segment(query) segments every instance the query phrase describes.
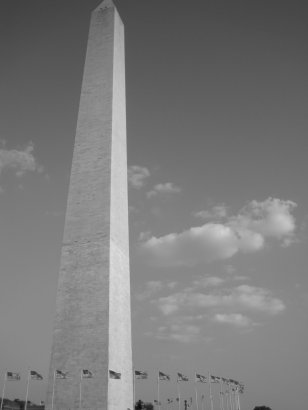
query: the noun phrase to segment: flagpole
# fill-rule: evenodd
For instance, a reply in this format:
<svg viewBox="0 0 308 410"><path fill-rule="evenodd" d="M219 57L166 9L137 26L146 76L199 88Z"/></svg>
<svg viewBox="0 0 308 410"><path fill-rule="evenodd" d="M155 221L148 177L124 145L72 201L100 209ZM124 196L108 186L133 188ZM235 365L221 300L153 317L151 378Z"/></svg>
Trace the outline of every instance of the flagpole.
<svg viewBox="0 0 308 410"><path fill-rule="evenodd" d="M158 373L157 388L157 396L158 406L159 410L161 410L160 400L159 383L159 375Z"/></svg>
<svg viewBox="0 0 308 410"><path fill-rule="evenodd" d="M229 406L229 410L232 410L231 394L230 389L230 385L228 385L228 398Z"/></svg>
<svg viewBox="0 0 308 410"><path fill-rule="evenodd" d="M196 378L195 376L194 385L195 389L196 405L196 410L199 410L198 403L198 394L196 382ZM196 376L196 373L195 374Z"/></svg>
<svg viewBox="0 0 308 410"><path fill-rule="evenodd" d="M82 369L80 372L80 376L79 391L79 410L81 410L82 394Z"/></svg>
<svg viewBox="0 0 308 410"><path fill-rule="evenodd" d="M236 406L236 410L239 410L239 406L238 395L238 389L237 391L238 387L237 385L237 388L235 392L235 396Z"/></svg>
<svg viewBox="0 0 308 410"><path fill-rule="evenodd" d="M28 395L29 391L30 379L30 369L28 369L27 385L26 393L25 406L24 410L27 410Z"/></svg>
<svg viewBox="0 0 308 410"><path fill-rule="evenodd" d="M181 400L180 391L179 381L177 381L177 385L178 401L178 410L182 409L181 408L181 403L180 405Z"/></svg>
<svg viewBox="0 0 308 410"><path fill-rule="evenodd" d="M135 409L136 397L136 382L135 373L135 369L133 366L133 405Z"/></svg>
<svg viewBox="0 0 308 410"><path fill-rule="evenodd" d="M224 393L226 408L226 410L229 410L228 397L228 389L227 391L226 387L224 387Z"/></svg>
<svg viewBox="0 0 308 410"><path fill-rule="evenodd" d="M52 399L51 406L51 410L53 410L54 406L54 401L55 385L55 380L56 370L54 370L53 378L52 393Z"/></svg>
<svg viewBox="0 0 308 410"><path fill-rule="evenodd" d="M220 388L221 404L221 410L224 410L224 397L223 386L223 382L221 378L220 381Z"/></svg>
<svg viewBox="0 0 308 410"><path fill-rule="evenodd" d="M234 406L234 410L237 410L236 399L236 393L234 389L233 394Z"/></svg>
<svg viewBox="0 0 308 410"><path fill-rule="evenodd" d="M206 386L205 386L204 401L204 409L202 410L206 410L207 409L207 405L206 400L207 402L207 397Z"/></svg>
<svg viewBox="0 0 308 410"><path fill-rule="evenodd" d="M230 401L230 393L229 386L230 388L228 381L227 383L226 397L227 409L227 410L231 410Z"/></svg>
<svg viewBox="0 0 308 410"><path fill-rule="evenodd" d="M230 406L231 410L236 410L234 409L233 396L233 388L231 385L231 390L229 390Z"/></svg>
<svg viewBox="0 0 308 410"><path fill-rule="evenodd" d="M211 406L211 410L214 410L213 401L212 391L211 386L211 375L209 371L208 374L209 388L210 402Z"/></svg>
<svg viewBox="0 0 308 410"><path fill-rule="evenodd" d="M7 369L5 372L4 381L2 393L1 402L1 410L3 409L3 405L4 399L5 390L7 378Z"/></svg>
<svg viewBox="0 0 308 410"><path fill-rule="evenodd" d="M237 396L238 406L238 410L241 410L240 403L240 394L238 390L237 392Z"/></svg>
<svg viewBox="0 0 308 410"><path fill-rule="evenodd" d="M195 385L195 390L196 404L196 410L199 410L198 399L198 393L196 383Z"/></svg>
<svg viewBox="0 0 308 410"><path fill-rule="evenodd" d="M234 391L232 387L232 398L233 410L236 410L236 406L234 398Z"/></svg>
<svg viewBox="0 0 308 410"><path fill-rule="evenodd" d="M235 389L233 392L233 398L234 406L234 410L237 410L236 395Z"/></svg>
<svg viewBox="0 0 308 410"><path fill-rule="evenodd" d="M232 410L231 395L230 388L230 384L228 384L228 409L231 410Z"/></svg>
<svg viewBox="0 0 308 410"><path fill-rule="evenodd" d="M234 390L233 393L234 408L234 410L239 410L237 409L236 398L236 390Z"/></svg>

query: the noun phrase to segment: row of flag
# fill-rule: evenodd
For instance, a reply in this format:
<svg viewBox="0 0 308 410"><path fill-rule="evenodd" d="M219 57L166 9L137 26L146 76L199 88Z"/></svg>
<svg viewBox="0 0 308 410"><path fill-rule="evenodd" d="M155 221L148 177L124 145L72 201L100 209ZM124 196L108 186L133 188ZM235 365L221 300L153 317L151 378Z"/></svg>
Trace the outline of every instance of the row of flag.
<svg viewBox="0 0 308 410"><path fill-rule="evenodd" d="M17 381L21 380L20 373L13 372L9 371L6 371L5 374L1 400L0 410L3 410L3 408L5 393L6 382L11 380L16 381ZM27 383L26 395L25 402L25 406L24 410L27 410L30 380L43 380L43 376L39 373L38 372L33 370L29 370L28 372Z"/></svg>
<svg viewBox="0 0 308 410"><path fill-rule="evenodd" d="M244 393L244 385L236 380L211 375L209 371L208 376L205 376L199 373L195 373L192 380L195 382L196 404L196 410L198 410L198 392L196 382L208 383L209 389L209 397L211 406L211 410L214 410L213 399L211 388L211 383L218 383L220 386L220 406L221 410L224 410L224 396L230 403L226 402L229 410L240 410L239 393ZM66 379L70 378L70 372L56 369L53 374L52 404L50 409L54 410L54 403L56 383L55 384L56 379ZM92 371L88 369L81 369L79 387L80 391L79 398L79 409L82 410L82 379L91 379L95 377ZM161 406L159 391L159 381L171 381L171 376L161 371L159 371L157 375L157 400L154 400L154 404ZM28 370L26 397L25 404L27 400L29 392L30 380L43 380L43 376L35 370ZM11 380L21 380L20 373L6 371L4 381L3 393L2 396L0 410L3 410L3 400L6 381ZM190 378L185 374L178 372L176 378L178 393L177 401L180 409L181 407L180 390L180 386L179 382L189 382ZM148 379L148 373L145 371L133 369L133 375L134 379ZM109 369L109 377L112 379L121 379L121 375L122 374ZM205 397L204 394L201 398L202 408L203 408ZM134 388L133 397L135 402L135 395L136 383L134 383ZM174 399L168 399L168 403L172 403ZM224 389L223 385L227 385L227 389ZM232 405L232 397L234 402ZM231 394L235 395L231 397Z"/></svg>
<svg viewBox="0 0 308 410"><path fill-rule="evenodd" d="M177 394L178 410L181 410L181 395L180 382L189 382L189 380L194 381L194 386L196 398L195 399L196 410L199 410L199 404L197 383L207 383L209 391L208 395L201 395L201 408L204 410L206 406L206 400L210 406L210 410L214 410L214 393L211 386L213 383L217 383L220 388L219 396L220 410L224 410L226 404L228 410L240 410L240 393L244 393L244 385L241 383L233 379L227 379L223 377L215 376L208 372L207 376L197 373L196 372L191 380L187 375L178 372L175 379L177 383ZM159 371L157 377L157 398L154 402L161 410L160 391L160 381L162 380L171 381L171 376L163 372ZM169 399L168 403L172 403L174 399ZM187 407L190 407L187 402Z"/></svg>
<svg viewBox="0 0 308 410"><path fill-rule="evenodd" d="M242 394L244 390L244 385L236 380L230 379L225 379L227 378L212 375L206 376L196 373L195 374L194 381L197 382L206 383L210 382L211 383L219 383L236 386ZM136 379L148 379L148 373L143 371L136 370L134 371ZM158 380L164 380L171 381L171 376L160 371L158 373ZM177 373L176 382L184 381L189 381L189 377L181 373Z"/></svg>
<svg viewBox="0 0 308 410"><path fill-rule="evenodd" d="M210 383L222 383L224 384L238 386L239 390L244 390L244 385L236 380L210 375L209 377L196 373L195 374L194 382L208 383L210 376ZM55 379L65 379L69 377L69 372L65 372L57 369L54 374ZM138 370L134 370L134 375L136 379L148 379L148 373L144 371ZM21 378L19 373L9 372L9 370L6 374L6 380L20 380ZM88 379L93 377L93 372L87 369L81 369L81 378ZM30 378L33 380L43 380L43 376L37 372L31 369L30 374ZM112 379L121 379L121 373L116 372L112 370L109 370L109 377ZM171 376L160 371L158 373L158 379L170 381L171 380ZM178 372L176 382L184 381L189 381L189 377L183 374Z"/></svg>
<svg viewBox="0 0 308 410"><path fill-rule="evenodd" d="M8 371L5 374L5 379L8 380L21 380L21 378L20 373L16 373ZM37 372L33 370L31 370L30 373L30 378L33 380L43 380L43 376Z"/></svg>
<svg viewBox="0 0 308 410"><path fill-rule="evenodd" d="M8 380L13 380L17 381L21 380L21 378L20 373L7 371L5 374L5 379ZM54 375L55 379L65 379L69 378L69 372L65 372L61 370L55 370ZM80 375L82 379L86 379L93 378L93 374L90 370L86 369L82 369ZM30 379L35 380L42 380L44 379L42 375L37 372L33 370L30 370L30 374L29 375ZM121 373L116 372L112 370L109 370L109 374L110 378L115 379L121 379Z"/></svg>

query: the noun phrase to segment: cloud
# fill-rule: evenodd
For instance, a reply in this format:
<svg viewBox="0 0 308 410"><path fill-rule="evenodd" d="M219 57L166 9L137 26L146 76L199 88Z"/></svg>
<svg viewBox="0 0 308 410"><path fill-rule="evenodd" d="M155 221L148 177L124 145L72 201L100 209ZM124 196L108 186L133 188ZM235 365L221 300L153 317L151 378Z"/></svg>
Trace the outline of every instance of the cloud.
<svg viewBox="0 0 308 410"><path fill-rule="evenodd" d="M147 289L151 291L152 292L156 292L162 289L163 285L164 284L160 281L148 281L146 285Z"/></svg>
<svg viewBox="0 0 308 410"><path fill-rule="evenodd" d="M148 299L154 295L156 293L163 289L163 285L162 281L151 281L147 282L143 291L136 295L136 299L140 301Z"/></svg>
<svg viewBox="0 0 308 410"><path fill-rule="evenodd" d="M179 283L175 281L169 282L164 282L160 281L156 280L158 281L148 281L145 285L142 291L143 292L140 292L135 296L137 300L141 301L146 300L150 298L155 294L161 291L166 289L170 290L175 288L178 284Z"/></svg>
<svg viewBox="0 0 308 410"><path fill-rule="evenodd" d="M216 314L215 314L212 320L219 323L233 325L237 327L250 327L256 324L248 317L242 314L236 313L229 314L223 313L218 313Z"/></svg>
<svg viewBox="0 0 308 410"><path fill-rule="evenodd" d="M146 194L148 198L154 197L155 196L159 194L170 194L179 193L181 192L181 188L172 183L168 182L167 183L155 185L153 189Z"/></svg>
<svg viewBox="0 0 308 410"><path fill-rule="evenodd" d="M167 283L167 285L166 286L170 289L174 289L178 284L178 282L175 281Z"/></svg>
<svg viewBox="0 0 308 410"><path fill-rule="evenodd" d="M236 287L227 289L220 289L215 292L209 293L202 293L192 289L187 289L181 292L175 293L168 296L159 298L155 303L161 312L166 316L171 315L183 309L207 309L218 310L227 308L234 311L249 311L263 313L270 315L276 315L282 312L285 308L283 301L273 296L270 290L263 288L246 285L241 285Z"/></svg>
<svg viewBox="0 0 308 410"><path fill-rule="evenodd" d="M242 275L236 275L231 278L235 281L246 281L251 279L250 277Z"/></svg>
<svg viewBox="0 0 308 410"><path fill-rule="evenodd" d="M220 220L223 218L227 217L227 208L225 204L219 204L209 209L211 210L204 210L194 213L195 218L196 217L199 217L205 220L209 220L216 219Z"/></svg>
<svg viewBox="0 0 308 410"><path fill-rule="evenodd" d="M8 170L12 170L18 178L22 176L27 172L43 172L43 167L39 165L33 153L34 151L34 147L32 142L29 142L26 147L22 150L13 149L9 150L5 148L5 143L4 141L3 146L0 150L0 174Z"/></svg>
<svg viewBox="0 0 308 410"><path fill-rule="evenodd" d="M211 277L206 277L193 281L193 285L196 287L205 287L203 288L210 287L214 287L219 286L225 282L225 279L219 277L213 276L209 276Z"/></svg>
<svg viewBox="0 0 308 410"><path fill-rule="evenodd" d="M235 229L241 230L242 229L258 233L265 237L273 237L278 239L282 239L286 236L292 235L295 230L295 218L291 213L297 205L295 202L288 200L286 201L275 198L269 198L263 202L251 201L247 206L243 208L238 216L231 219L230 224Z"/></svg>
<svg viewBox="0 0 308 410"><path fill-rule="evenodd" d="M149 292L146 299L150 299L150 304L162 313L156 320L157 326L156 330L152 330L148 335L163 340L171 340L185 343L206 340L204 329L208 327L211 322L223 325L233 326L246 332L251 330L262 323L262 317L274 317L282 313L286 308L284 302L278 298L268 289L244 284L236 286L225 286L230 280L212 276L193 281L191 287L185 287L175 293L173 289L173 282L152 281L145 284ZM174 293L164 296L151 297L168 289L172 289Z"/></svg>
<svg viewBox="0 0 308 410"><path fill-rule="evenodd" d="M143 187L146 183L146 181L150 176L150 172L147 167L142 167L137 165L133 165L133 166L128 167L128 181L130 185L134 188L139 189Z"/></svg>
<svg viewBox="0 0 308 410"><path fill-rule="evenodd" d="M199 227L194 227L179 234L173 233L158 238L154 236L141 244L141 249L148 258L159 265L168 266L192 266L200 262L209 262L214 260L230 258L241 250L248 252L249 250L254 251L261 249L264 245L264 240L261 235L247 232L242 232L240 237L231 227L225 225L209 223Z"/></svg>
<svg viewBox="0 0 308 410"><path fill-rule="evenodd" d="M206 263L211 261L228 259L239 253L257 252L264 248L267 239L277 239L283 247L291 243L296 228L295 219L292 212L297 205L292 201L286 201L275 198L269 198L262 202L252 201L240 211L238 215L230 217L223 223L216 223L210 222L198 227L193 227L181 233L173 233L159 237L152 236L140 244L140 249L149 261L164 266L193 266L199 263Z"/></svg>
<svg viewBox="0 0 308 410"><path fill-rule="evenodd" d="M158 339L163 340L177 341L183 343L190 343L198 341L200 338L200 327L195 325L189 324L171 324L171 325L159 327L157 331L154 336Z"/></svg>

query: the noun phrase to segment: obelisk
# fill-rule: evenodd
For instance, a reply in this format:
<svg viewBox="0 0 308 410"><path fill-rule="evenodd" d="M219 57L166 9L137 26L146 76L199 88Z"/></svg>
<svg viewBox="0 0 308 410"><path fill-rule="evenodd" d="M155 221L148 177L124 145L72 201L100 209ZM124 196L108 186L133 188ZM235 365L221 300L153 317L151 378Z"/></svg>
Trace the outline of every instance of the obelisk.
<svg viewBox="0 0 308 410"><path fill-rule="evenodd" d="M62 410L122 410L133 409L133 393L130 293L128 222L125 75L124 46L124 26L114 5L111 0L105 0L92 12L82 87L70 180L62 249L56 306L56 311L46 405L47 409ZM110 370L121 375L119 379L109 377ZM82 377L84 369L89 372L84 373L93 377ZM67 375L63 379L58 371Z"/></svg>

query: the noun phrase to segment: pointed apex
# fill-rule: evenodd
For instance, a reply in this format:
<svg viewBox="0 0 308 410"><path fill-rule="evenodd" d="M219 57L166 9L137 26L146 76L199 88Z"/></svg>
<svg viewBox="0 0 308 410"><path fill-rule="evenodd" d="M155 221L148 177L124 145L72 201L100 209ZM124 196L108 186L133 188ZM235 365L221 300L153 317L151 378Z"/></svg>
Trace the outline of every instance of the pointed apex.
<svg viewBox="0 0 308 410"><path fill-rule="evenodd" d="M94 9L95 11L99 10L103 10L107 8L110 8L115 7L115 6L112 0L104 0Z"/></svg>

